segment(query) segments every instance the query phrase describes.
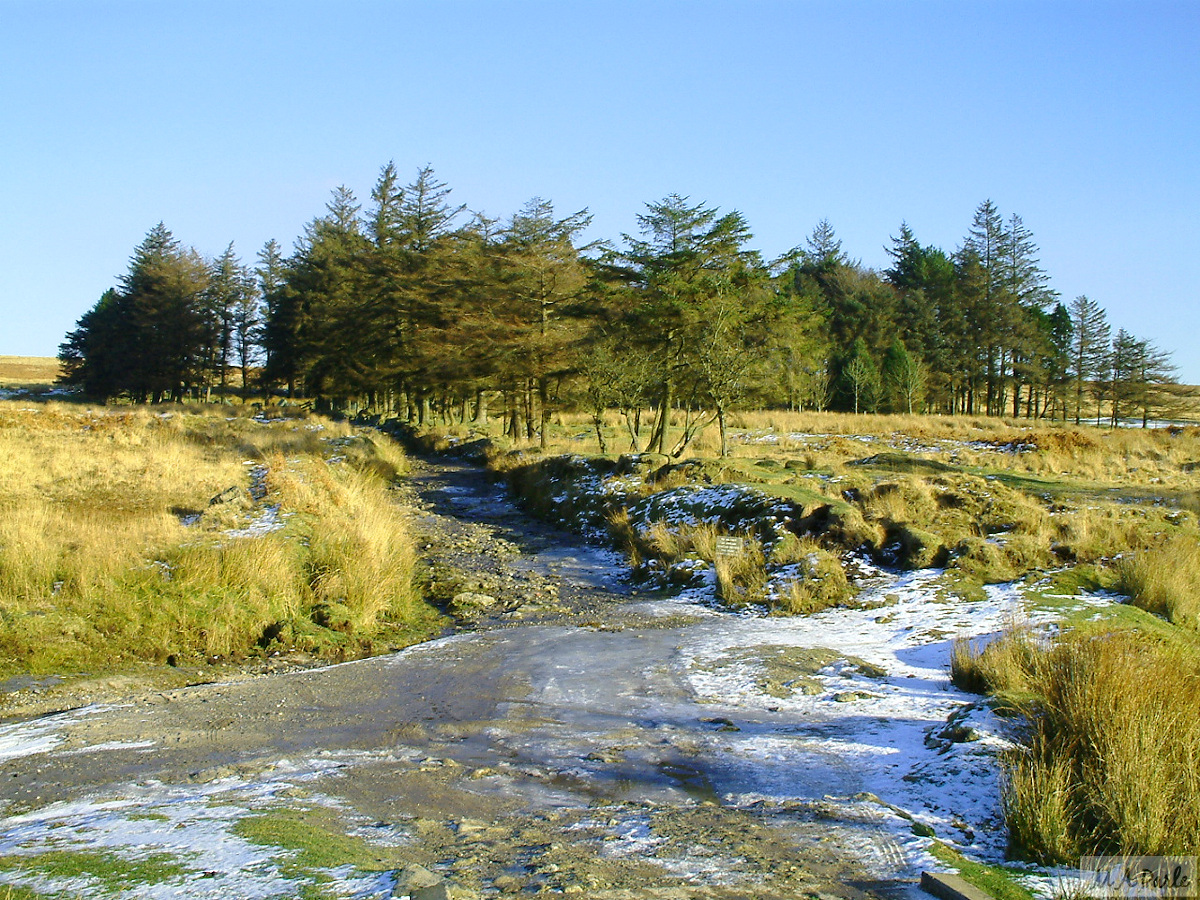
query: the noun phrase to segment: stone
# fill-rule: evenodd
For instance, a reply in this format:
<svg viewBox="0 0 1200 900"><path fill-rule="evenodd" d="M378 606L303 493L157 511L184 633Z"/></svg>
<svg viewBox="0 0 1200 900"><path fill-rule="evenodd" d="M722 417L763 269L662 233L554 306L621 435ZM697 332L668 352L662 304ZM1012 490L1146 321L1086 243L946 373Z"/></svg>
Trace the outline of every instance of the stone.
<svg viewBox="0 0 1200 900"><path fill-rule="evenodd" d="M839 703L860 701L865 700L878 699L876 695L861 691L846 691L836 694L833 698L834 701Z"/></svg>
<svg viewBox="0 0 1200 900"><path fill-rule="evenodd" d="M243 497L243 491L241 487L235 485L227 488L209 500L210 506L237 501Z"/></svg>
<svg viewBox="0 0 1200 900"><path fill-rule="evenodd" d="M418 897L416 892L428 890L444 884L443 879L439 876L420 865L410 864L401 869L398 873L392 894L393 898L409 897L413 900L437 900L433 895Z"/></svg>
<svg viewBox="0 0 1200 900"><path fill-rule="evenodd" d="M455 610L464 611L489 609L496 605L497 599L493 596L481 593L468 591L459 593L452 598L451 605Z"/></svg>

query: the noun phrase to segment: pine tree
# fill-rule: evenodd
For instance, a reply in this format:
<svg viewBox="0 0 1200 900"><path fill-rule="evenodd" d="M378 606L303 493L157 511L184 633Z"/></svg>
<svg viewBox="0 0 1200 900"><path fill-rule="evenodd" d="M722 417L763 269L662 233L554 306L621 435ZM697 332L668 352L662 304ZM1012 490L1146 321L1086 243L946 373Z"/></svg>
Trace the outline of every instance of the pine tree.
<svg viewBox="0 0 1200 900"><path fill-rule="evenodd" d="M205 322L203 299L208 279L208 267L194 250L184 249L160 221L134 251L128 273L121 278L121 327L130 355L122 389L138 401L182 400L187 393L204 380Z"/></svg>
<svg viewBox="0 0 1200 900"><path fill-rule="evenodd" d="M263 302L263 319L259 331L259 337L265 356L263 379L266 384L284 383L289 398L296 396L297 386L300 370L301 354L299 342L300 318L300 296L290 285L287 266L278 243L273 239L267 241L257 255L258 263L256 270L258 286Z"/></svg>
<svg viewBox="0 0 1200 900"><path fill-rule="evenodd" d="M204 368L214 376L223 390L228 385L228 371L238 355L237 350L238 322L240 316L245 316L256 301L247 271L236 254L232 241L219 257L210 264L208 282L203 298L202 311L205 336ZM246 322L247 336L250 323Z"/></svg>
<svg viewBox="0 0 1200 900"><path fill-rule="evenodd" d="M126 342L129 334L120 326L123 314L121 297L116 290L107 289L96 304L79 319L74 330L69 332L59 348L58 358L62 364L61 383L79 387L86 397L104 402L120 394L126 387L126 369L131 349Z"/></svg>
<svg viewBox="0 0 1200 900"><path fill-rule="evenodd" d="M536 388L540 418L539 432L542 448L547 446L551 400L550 379L566 374L569 346L580 338L583 323L566 321L562 311L582 294L589 272L576 243L581 232L589 226L592 218L586 209L561 219L555 218L553 204L536 196L511 218L499 248L501 272L501 306L495 309L509 325L506 346L512 358L511 370L521 372Z"/></svg>
<svg viewBox="0 0 1200 900"><path fill-rule="evenodd" d="M977 279L972 286L972 317L975 341L981 352L983 386L986 393L986 412L990 415L1001 414L1003 410L1003 385L1006 378L1007 348L1017 317L1015 309L1016 299L1008 291L1005 279L1004 252L1009 239L1001 215L990 198L977 207L968 236L961 252L973 257Z"/></svg>
<svg viewBox="0 0 1200 900"><path fill-rule="evenodd" d="M921 246L907 223L902 223L899 236L892 238L892 246L886 249L894 263L884 274L887 281L899 294L896 310L897 331L925 375L931 397L946 410L953 409L953 385L956 370L952 356L956 346L961 346L965 320L956 301L954 262L941 250L932 246Z"/></svg>
<svg viewBox="0 0 1200 900"><path fill-rule="evenodd" d="M642 238L623 235L627 248L617 259L624 264L623 276L634 289L638 302L633 314L646 345L656 358L661 380L657 392L658 414L647 450L667 453L669 419L680 380L687 375L683 354L687 344L683 318L685 309L701 288L704 269L714 263L720 238L716 235L717 209L700 204L690 204L687 197L672 193L659 202L647 204L646 211L637 217Z"/></svg>
<svg viewBox="0 0 1200 900"><path fill-rule="evenodd" d="M1069 373L1075 399L1075 424L1079 426L1082 416L1083 397L1085 390L1096 387L1104 380L1108 367L1109 335L1110 331L1105 312L1100 306L1081 294L1069 306L1072 324Z"/></svg>
<svg viewBox="0 0 1200 900"><path fill-rule="evenodd" d="M921 363L910 355L903 341L898 338L892 342L885 356L881 373L881 387L886 408L892 412L906 412L911 416L919 404L925 384L926 377Z"/></svg>

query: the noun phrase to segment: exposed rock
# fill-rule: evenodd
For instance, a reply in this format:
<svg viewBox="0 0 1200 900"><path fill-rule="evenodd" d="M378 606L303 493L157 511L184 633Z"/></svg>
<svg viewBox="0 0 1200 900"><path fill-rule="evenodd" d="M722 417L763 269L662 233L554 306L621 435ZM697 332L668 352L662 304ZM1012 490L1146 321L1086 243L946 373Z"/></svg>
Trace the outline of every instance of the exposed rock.
<svg viewBox="0 0 1200 900"><path fill-rule="evenodd" d="M441 877L421 866L416 864L409 864L399 871L392 893L392 898L411 898L411 900L435 900L435 894L419 893L441 886L444 893L444 883Z"/></svg>
<svg viewBox="0 0 1200 900"><path fill-rule="evenodd" d="M498 601L493 595L467 591L459 593L452 598L451 605L455 612L469 614L494 607Z"/></svg>
<svg viewBox="0 0 1200 900"><path fill-rule="evenodd" d="M940 737L951 743L961 743L974 742L979 740L984 736L972 727L955 724L950 725L941 732Z"/></svg>
<svg viewBox="0 0 1200 900"><path fill-rule="evenodd" d="M833 697L833 701L841 703L848 702L854 702L862 700L878 699L876 695L861 691L845 691L837 694Z"/></svg>
<svg viewBox="0 0 1200 900"><path fill-rule="evenodd" d="M209 500L209 506L238 501L246 498L246 492L239 486L235 485L227 488L216 495Z"/></svg>

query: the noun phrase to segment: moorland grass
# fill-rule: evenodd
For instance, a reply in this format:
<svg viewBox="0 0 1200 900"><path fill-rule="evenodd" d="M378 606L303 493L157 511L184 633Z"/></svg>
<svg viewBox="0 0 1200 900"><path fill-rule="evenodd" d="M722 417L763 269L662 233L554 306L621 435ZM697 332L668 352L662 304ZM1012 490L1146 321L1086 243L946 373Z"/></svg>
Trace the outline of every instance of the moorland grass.
<svg viewBox="0 0 1200 900"><path fill-rule="evenodd" d="M1006 755L1003 806L1013 855L1048 864L1069 864L1086 854L1168 855L1193 853L1200 841L1200 656L1191 642L1101 626L1075 628L1045 646L1024 629L1016 629L982 650L958 643L952 663L952 680L965 689L992 692L1013 710L1022 712L1031 726L1027 745Z"/></svg>
<svg viewBox="0 0 1200 900"><path fill-rule="evenodd" d="M404 464L402 452L388 439L317 418L297 417L269 421L229 415L229 410L86 408L50 404L32 409L0 404L0 546L0 673L106 671L137 662L238 659L252 653L298 648L323 658L339 659L371 652L375 642L401 643L429 629L434 617L413 588L414 553L406 516L387 485ZM218 495L233 499L211 504Z"/></svg>
<svg viewBox="0 0 1200 900"><path fill-rule="evenodd" d="M952 571L945 582L963 596L977 596L983 584L1005 582L1062 565L1085 564L1109 566L1124 554L1156 547L1170 534L1200 538L1200 428L1108 430L1060 423L950 416L882 416L776 412L738 413L734 424L743 430L731 456L719 461L702 456L711 450L702 434L679 461L648 455L656 475L640 485L642 497L701 480L717 483L743 483L809 511L823 505L830 511L816 526L826 548L873 553L880 561L904 567L946 566ZM493 467L528 467L542 452L504 437L496 427L453 426L433 431L434 442L447 447L451 439L490 438ZM589 421L564 413L552 423L548 454L590 454L597 450ZM633 539L627 522L615 528L619 541L641 558L675 554ZM607 426L615 430L623 423L610 413Z"/></svg>
<svg viewBox="0 0 1200 900"><path fill-rule="evenodd" d="M1134 604L1175 624L1195 630L1200 630L1200 543L1192 533L1178 533L1145 550L1125 554L1117 561L1118 589L1129 596Z"/></svg>
<svg viewBox="0 0 1200 900"><path fill-rule="evenodd" d="M0 356L0 387L23 387L48 389L54 385L61 373L61 365L58 359L53 357Z"/></svg>

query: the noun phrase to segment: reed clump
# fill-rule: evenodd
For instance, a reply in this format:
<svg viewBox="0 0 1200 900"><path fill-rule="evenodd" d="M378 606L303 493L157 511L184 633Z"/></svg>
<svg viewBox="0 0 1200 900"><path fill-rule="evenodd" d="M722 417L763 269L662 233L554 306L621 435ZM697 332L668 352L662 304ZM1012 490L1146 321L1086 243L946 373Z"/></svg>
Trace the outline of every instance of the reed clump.
<svg viewBox="0 0 1200 900"><path fill-rule="evenodd" d="M1189 854L1200 844L1200 723L1200 658L1190 643L1167 641L1138 632L1083 629L1069 632L1045 646L1020 628L981 650L960 643L955 650L951 677L963 688L990 691L1007 699L1026 716L1029 726L1027 745L1006 755L1003 806L1010 837L1010 851L1016 856L1048 864L1069 864L1086 854L1158 855Z"/></svg>
<svg viewBox="0 0 1200 900"><path fill-rule="evenodd" d="M782 584L771 593L770 604L773 610L790 615L809 615L829 608L848 605L855 595L847 578L841 560L811 537L798 538L789 534L772 549L771 558L772 564L786 567L787 576L782 579Z"/></svg>
<svg viewBox="0 0 1200 900"><path fill-rule="evenodd" d="M1132 603L1175 624L1194 630L1200 630L1200 542L1194 534L1182 533L1167 538L1147 549L1124 554L1115 564L1118 589L1129 596Z"/></svg>

